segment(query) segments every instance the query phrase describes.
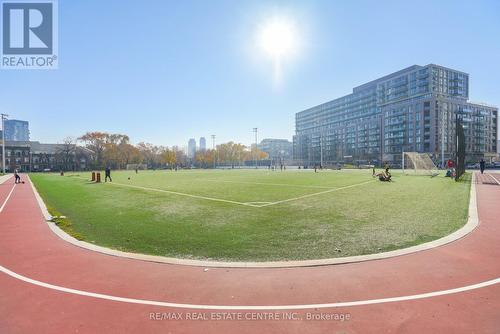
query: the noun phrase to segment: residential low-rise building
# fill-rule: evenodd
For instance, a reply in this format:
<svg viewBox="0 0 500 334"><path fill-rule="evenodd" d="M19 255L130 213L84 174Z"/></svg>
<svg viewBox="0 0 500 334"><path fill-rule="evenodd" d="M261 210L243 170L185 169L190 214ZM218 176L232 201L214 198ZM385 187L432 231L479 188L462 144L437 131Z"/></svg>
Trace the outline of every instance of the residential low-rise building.
<svg viewBox="0 0 500 334"><path fill-rule="evenodd" d="M88 169L90 161L92 160L93 152L86 148L77 145L57 144L46 144L35 141L5 141L5 165L7 173L16 170L23 172L51 171L70 170L84 170ZM2 152L0 149L0 161L2 158Z"/></svg>

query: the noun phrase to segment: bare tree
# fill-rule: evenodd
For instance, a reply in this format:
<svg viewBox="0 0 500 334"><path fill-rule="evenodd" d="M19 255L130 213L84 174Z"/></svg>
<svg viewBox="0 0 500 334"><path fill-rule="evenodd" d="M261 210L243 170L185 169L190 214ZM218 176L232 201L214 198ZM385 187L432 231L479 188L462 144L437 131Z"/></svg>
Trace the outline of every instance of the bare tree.
<svg viewBox="0 0 500 334"><path fill-rule="evenodd" d="M62 169L66 171L74 169L75 158L76 146L76 140L71 137L66 137L61 144L58 145L56 149L56 157Z"/></svg>

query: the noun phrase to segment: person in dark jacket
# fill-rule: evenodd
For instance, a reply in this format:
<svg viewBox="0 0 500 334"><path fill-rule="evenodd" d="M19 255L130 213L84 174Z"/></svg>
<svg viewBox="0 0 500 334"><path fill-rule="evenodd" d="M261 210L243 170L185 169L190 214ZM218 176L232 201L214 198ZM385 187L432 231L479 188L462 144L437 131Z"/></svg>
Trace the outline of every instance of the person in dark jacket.
<svg viewBox="0 0 500 334"><path fill-rule="evenodd" d="M111 175L111 169L108 167L110 166L106 167L105 172L105 182L107 182L108 177L111 183L112 182Z"/></svg>
<svg viewBox="0 0 500 334"><path fill-rule="evenodd" d="M16 184L21 183L21 179L18 173L17 168L15 171L14 169L15 182Z"/></svg>
<svg viewBox="0 0 500 334"><path fill-rule="evenodd" d="M485 163L484 159L481 159L480 162L480 170L481 174L483 174L485 169Z"/></svg>

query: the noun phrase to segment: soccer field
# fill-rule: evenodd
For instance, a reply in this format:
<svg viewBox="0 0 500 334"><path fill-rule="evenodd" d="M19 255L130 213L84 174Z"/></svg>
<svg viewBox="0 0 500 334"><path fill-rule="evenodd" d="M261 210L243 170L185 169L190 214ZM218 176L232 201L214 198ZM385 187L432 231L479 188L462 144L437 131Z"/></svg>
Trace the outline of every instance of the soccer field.
<svg viewBox="0 0 500 334"><path fill-rule="evenodd" d="M371 176L371 170L322 171L318 173L308 170L271 171L267 170L189 170L183 171L131 171L113 172L113 183L89 183L90 172L67 174L63 177L55 174L30 174L31 178L52 214L68 216L60 226L69 233L88 242L125 251L174 257L242 261L255 261L329 258L376 253L410 246L436 239L451 233L465 224L467 218L470 184L470 176L461 182L454 182L442 176L434 177L394 175L394 182L380 182Z"/></svg>

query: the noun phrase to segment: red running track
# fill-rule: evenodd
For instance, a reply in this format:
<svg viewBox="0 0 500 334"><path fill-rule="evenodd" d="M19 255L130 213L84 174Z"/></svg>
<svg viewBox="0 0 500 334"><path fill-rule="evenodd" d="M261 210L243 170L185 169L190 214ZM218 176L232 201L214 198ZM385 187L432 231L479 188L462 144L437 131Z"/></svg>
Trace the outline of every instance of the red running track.
<svg viewBox="0 0 500 334"><path fill-rule="evenodd" d="M319 267L284 269L214 269L153 263L110 256L79 248L60 239L50 231L41 213L29 183L16 186L0 217L0 265L20 275L39 281L77 290L135 299L207 305L299 305L376 299L412 295L467 286L500 277L500 186L481 182L484 175L478 178L477 195L480 226L468 236L445 246L395 258L359 263ZM416 300L357 306L289 311L214 311L134 304L72 294L34 285L0 272L0 333L294 333L500 333L500 283L465 292ZM199 313L208 318L221 316L220 312L239 312L243 320L187 320L188 315L193 317ZM307 312L332 317L343 315L349 320L307 320ZM13 185L12 179L0 185L0 203L4 202ZM269 317L275 312L295 319L283 320L252 320L253 317ZM182 320L152 320L151 313L164 317L176 313Z"/></svg>

